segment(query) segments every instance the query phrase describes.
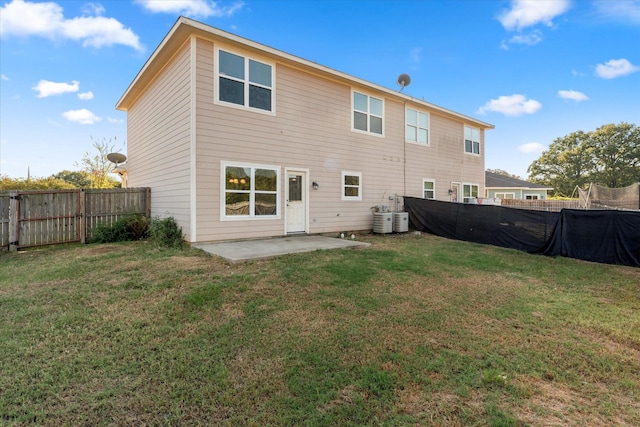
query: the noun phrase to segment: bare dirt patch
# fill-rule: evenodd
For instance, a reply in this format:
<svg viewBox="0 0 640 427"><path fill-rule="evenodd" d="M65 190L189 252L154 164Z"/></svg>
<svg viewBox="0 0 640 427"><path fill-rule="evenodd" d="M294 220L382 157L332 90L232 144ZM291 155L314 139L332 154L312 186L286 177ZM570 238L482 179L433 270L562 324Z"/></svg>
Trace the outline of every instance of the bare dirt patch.
<svg viewBox="0 0 640 427"><path fill-rule="evenodd" d="M519 420L529 424L543 427L578 426L609 426L613 425L630 426L634 425L632 420L626 420L617 415L615 420L607 419L596 413L600 402L595 398L588 399L584 394L571 389L563 384L530 377L521 376L514 379L519 385L529 390L533 394L529 399L525 400L523 405L513 407L512 411ZM603 394L611 392L603 389Z"/></svg>

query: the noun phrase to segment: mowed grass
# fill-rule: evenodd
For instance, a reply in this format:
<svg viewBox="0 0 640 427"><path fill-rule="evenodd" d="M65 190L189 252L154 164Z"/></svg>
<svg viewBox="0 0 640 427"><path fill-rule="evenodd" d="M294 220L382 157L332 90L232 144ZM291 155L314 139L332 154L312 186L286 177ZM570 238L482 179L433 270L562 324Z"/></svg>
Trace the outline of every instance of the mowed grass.
<svg viewBox="0 0 640 427"><path fill-rule="evenodd" d="M526 426L640 426L640 269L545 257L493 247L409 234L394 236L358 236L372 245L367 249L322 251L233 265L194 249L161 250L146 242L58 247L0 255L0 425L172 426L197 425L262 426Z"/></svg>

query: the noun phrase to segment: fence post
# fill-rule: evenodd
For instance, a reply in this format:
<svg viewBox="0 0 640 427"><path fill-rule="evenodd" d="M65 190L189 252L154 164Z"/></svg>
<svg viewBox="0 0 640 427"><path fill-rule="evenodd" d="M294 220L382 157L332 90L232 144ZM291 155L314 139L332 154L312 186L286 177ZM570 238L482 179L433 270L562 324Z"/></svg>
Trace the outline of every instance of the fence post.
<svg viewBox="0 0 640 427"><path fill-rule="evenodd" d="M86 215L86 193L84 189L79 189L78 211L79 231L80 235L79 236L81 245L86 243L86 231L87 226Z"/></svg>
<svg viewBox="0 0 640 427"><path fill-rule="evenodd" d="M17 211L18 205L18 191L11 191L9 194L9 249L12 252L17 251L19 234L18 227L18 215Z"/></svg>
<svg viewBox="0 0 640 427"><path fill-rule="evenodd" d="M145 205L146 215L148 219L151 219L151 188L147 186L145 194Z"/></svg>

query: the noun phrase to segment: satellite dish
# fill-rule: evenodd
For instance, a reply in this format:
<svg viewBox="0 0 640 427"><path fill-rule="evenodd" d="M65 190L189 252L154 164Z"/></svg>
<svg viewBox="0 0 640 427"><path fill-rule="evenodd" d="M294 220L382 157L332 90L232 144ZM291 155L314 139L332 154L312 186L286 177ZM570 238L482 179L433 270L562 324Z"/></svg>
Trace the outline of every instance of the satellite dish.
<svg viewBox="0 0 640 427"><path fill-rule="evenodd" d="M107 155L107 159L117 165L126 161L126 159L127 159L125 155L121 153L110 153L108 154Z"/></svg>
<svg viewBox="0 0 640 427"><path fill-rule="evenodd" d="M411 81L411 79L409 75L403 73L398 76L397 82L401 87L400 91L402 91L404 88L405 87L409 85Z"/></svg>

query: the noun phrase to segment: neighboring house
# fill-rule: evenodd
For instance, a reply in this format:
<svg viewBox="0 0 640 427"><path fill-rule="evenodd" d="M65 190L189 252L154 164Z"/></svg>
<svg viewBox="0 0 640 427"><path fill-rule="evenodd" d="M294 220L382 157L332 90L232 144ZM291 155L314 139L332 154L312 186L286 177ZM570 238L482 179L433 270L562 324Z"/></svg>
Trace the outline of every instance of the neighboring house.
<svg viewBox="0 0 640 427"><path fill-rule="evenodd" d="M188 241L195 242L278 236L300 233L316 234L372 229L374 207L386 205L391 211L396 209L396 195L461 201L484 193L484 134L492 125L326 67L181 16L161 42L117 103L116 109L127 112L128 130L127 177L129 186L150 187L152 196L151 212L154 217L173 217L182 228Z"/></svg>
<svg viewBox="0 0 640 427"><path fill-rule="evenodd" d="M553 190L553 188L507 176L486 171L485 174L485 198L511 199L526 200L547 200L547 191Z"/></svg>

